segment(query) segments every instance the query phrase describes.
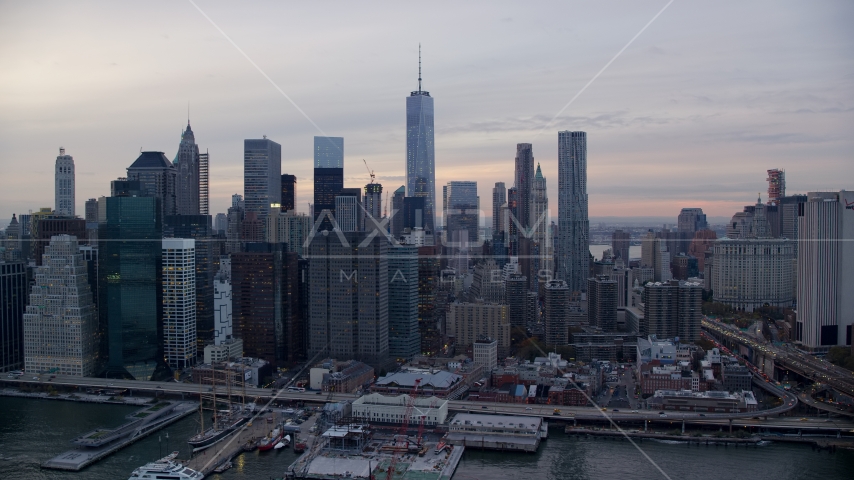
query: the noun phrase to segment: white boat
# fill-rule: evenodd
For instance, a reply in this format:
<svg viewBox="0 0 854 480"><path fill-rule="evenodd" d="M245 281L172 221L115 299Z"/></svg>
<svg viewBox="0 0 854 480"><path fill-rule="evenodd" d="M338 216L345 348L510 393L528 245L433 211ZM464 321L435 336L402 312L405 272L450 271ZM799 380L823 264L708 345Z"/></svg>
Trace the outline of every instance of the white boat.
<svg viewBox="0 0 854 480"><path fill-rule="evenodd" d="M139 480L143 479L150 480L202 480L205 476L200 472L196 471L184 466L183 464L173 461L177 456L177 452L174 452L168 456L154 462L151 462L134 470L128 480Z"/></svg>
<svg viewBox="0 0 854 480"><path fill-rule="evenodd" d="M288 446L291 441L291 439L290 435L286 435L280 442L275 445L274 449L276 449L277 450Z"/></svg>

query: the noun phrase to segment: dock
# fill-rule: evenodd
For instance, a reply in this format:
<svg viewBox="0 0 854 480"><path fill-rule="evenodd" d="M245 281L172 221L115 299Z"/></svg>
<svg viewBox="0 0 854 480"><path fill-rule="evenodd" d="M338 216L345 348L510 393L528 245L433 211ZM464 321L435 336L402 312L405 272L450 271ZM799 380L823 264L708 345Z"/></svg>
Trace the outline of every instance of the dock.
<svg viewBox="0 0 854 480"><path fill-rule="evenodd" d="M254 450L257 446L257 442L268 434L282 418L274 416L274 422L268 422L267 417L274 414L258 414L249 422L238 429L215 446L197 453L190 460L179 460L182 464L207 476L213 472L218 466L227 462L244 452ZM300 426L306 433L318 415L314 415ZM292 437L290 447L295 443L295 432L290 432L286 429L285 433ZM301 438L305 438L305 434L301 434Z"/></svg>
<svg viewBox="0 0 854 480"><path fill-rule="evenodd" d="M160 401L130 414L126 416L127 422L114 429L97 429L79 436L71 441L78 446L45 462L41 467L47 469L70 471L78 471L107 456L196 411L198 404L192 402Z"/></svg>

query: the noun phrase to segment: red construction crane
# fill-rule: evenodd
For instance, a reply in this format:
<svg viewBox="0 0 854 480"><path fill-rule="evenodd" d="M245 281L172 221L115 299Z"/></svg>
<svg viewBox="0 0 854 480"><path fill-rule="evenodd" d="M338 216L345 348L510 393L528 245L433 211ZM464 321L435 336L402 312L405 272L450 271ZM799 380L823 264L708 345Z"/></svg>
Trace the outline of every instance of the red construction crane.
<svg viewBox="0 0 854 480"><path fill-rule="evenodd" d="M406 440L405 448L408 449L408 439L406 436L412 411L414 406L418 387L422 379L419 378L415 380L413 388L409 396L406 400L406 407L404 415L402 419L401 427L398 436L403 436ZM387 480L392 480L398 459L399 450L395 450L394 454L387 470ZM394 440L397 441L397 435Z"/></svg>

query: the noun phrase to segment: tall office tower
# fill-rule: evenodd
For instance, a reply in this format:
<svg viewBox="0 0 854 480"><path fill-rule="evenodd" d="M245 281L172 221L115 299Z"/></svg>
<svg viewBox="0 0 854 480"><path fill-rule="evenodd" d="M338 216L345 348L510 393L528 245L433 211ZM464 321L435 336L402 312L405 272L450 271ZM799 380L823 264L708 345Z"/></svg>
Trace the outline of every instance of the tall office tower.
<svg viewBox="0 0 854 480"><path fill-rule="evenodd" d="M412 91L406 102L406 136L407 140L406 155L406 188L408 197L425 197L425 229L435 233L435 155L434 132L434 106L433 99L427 91L423 91L421 87L421 62L419 45L419 64L418 91Z"/></svg>
<svg viewBox="0 0 854 480"><path fill-rule="evenodd" d="M78 239L86 239L87 237L85 220L78 218L42 218L37 221L33 230L34 234L32 249L36 265L42 265L42 257L53 236L60 235L71 235Z"/></svg>
<svg viewBox="0 0 854 480"><path fill-rule="evenodd" d="M244 139L244 193L245 213L254 212L262 222L269 213L271 205L281 203L281 145L265 137L261 139Z"/></svg>
<svg viewBox="0 0 854 480"><path fill-rule="evenodd" d="M60 155L56 158L55 169L55 213L60 216L75 217L75 169L73 157L65 154L65 149L60 147Z"/></svg>
<svg viewBox="0 0 854 480"><path fill-rule="evenodd" d="M232 201L231 206L243 209L245 209L245 202L242 195L238 194L233 194L232 197Z"/></svg>
<svg viewBox="0 0 854 480"><path fill-rule="evenodd" d="M679 338L680 343L693 343L699 338L700 325L702 316L702 285L698 283L672 280L667 282L657 282L653 284L647 284L643 292L644 314L644 320L639 327L639 335L643 336L656 335L660 338Z"/></svg>
<svg viewBox="0 0 854 480"><path fill-rule="evenodd" d="M27 264L20 260L7 262L0 258L0 333L0 372L7 372L24 368L24 350L23 317L28 301L28 291Z"/></svg>
<svg viewBox="0 0 854 480"><path fill-rule="evenodd" d="M586 288L586 279L589 272L589 230L587 185L586 132L563 131L558 133L558 172L559 176L558 189L558 239L560 255L557 260L557 277L566 281L570 292L580 292Z"/></svg>
<svg viewBox="0 0 854 480"><path fill-rule="evenodd" d="M202 215L210 215L209 174L209 153L206 149L206 152L199 155L199 213Z"/></svg>
<svg viewBox="0 0 854 480"><path fill-rule="evenodd" d="M539 164L537 164L532 187L531 204L531 227L533 231L533 243L537 254L532 263L531 276L542 282L551 277L554 270L554 251L553 244L554 240L551 236L550 225L550 213L548 204L547 183L543 175Z"/></svg>
<svg viewBox="0 0 854 480"><path fill-rule="evenodd" d="M215 295L214 300L214 345L220 345L228 338L233 336L234 331L233 316L232 291L230 270L230 260L227 260L228 266L227 270L222 268L217 272L214 282L214 291ZM221 267L223 264L223 260L221 260Z"/></svg>
<svg viewBox="0 0 854 480"><path fill-rule="evenodd" d="M336 233L325 231L314 233L309 247L310 257L309 271L310 293L309 356L325 351L328 356L342 360L356 359L375 366L385 366L389 352L388 295L388 243L384 237L361 233Z"/></svg>
<svg viewBox="0 0 854 480"><path fill-rule="evenodd" d="M388 248L388 319L389 331L388 335L389 355L400 362L407 362L420 353L420 337L418 323L418 248L414 246L397 246Z"/></svg>
<svg viewBox="0 0 854 480"><path fill-rule="evenodd" d="M478 244L479 236L479 197L477 193L477 181L452 181L443 187L444 227L445 227L446 245L453 245L459 248L466 248Z"/></svg>
<svg viewBox="0 0 854 480"><path fill-rule="evenodd" d="M296 201L297 179L295 175L283 174L281 177L281 212L291 211L295 211L296 207Z"/></svg>
<svg viewBox="0 0 854 480"><path fill-rule="evenodd" d="M187 127L182 133L178 151L173 163L177 173L176 190L176 214L181 215L200 215L200 153L188 120Z"/></svg>
<svg viewBox="0 0 854 480"><path fill-rule="evenodd" d="M610 275L601 275L588 279L588 325L599 328L605 332L612 332L616 331L617 322L618 284L615 280L612 280Z"/></svg>
<svg viewBox="0 0 854 480"><path fill-rule="evenodd" d="M343 169L344 157L344 139L341 137L332 137L314 136L314 168L338 168Z"/></svg>
<svg viewBox="0 0 854 480"><path fill-rule="evenodd" d="M103 367L105 375L112 378L133 378L139 380L149 380L158 368L163 367L162 330L162 278L161 257L162 223L160 199L150 197L100 197L99 202L99 259L98 270L100 335L105 341L101 356L107 362Z"/></svg>
<svg viewBox="0 0 854 480"><path fill-rule="evenodd" d="M391 210L388 214L390 215L390 233L395 239L399 239L403 232L404 224L403 214L405 193L405 186L402 186L393 192Z"/></svg>
<svg viewBox="0 0 854 480"><path fill-rule="evenodd" d="M701 208L682 208L677 219L677 223L678 231L682 233L687 233L692 235L697 231L708 228L706 217Z"/></svg>
<svg viewBox="0 0 854 480"><path fill-rule="evenodd" d="M362 230L369 231L377 228L382 225L381 220L383 216L382 200L382 185L377 183L365 184L364 193L364 199L363 203L364 211Z"/></svg>
<svg viewBox="0 0 854 480"><path fill-rule="evenodd" d="M173 164L167 159L163 152L142 152L135 162L127 170L127 181L139 181L139 187L143 196L159 198L160 217L176 214L176 199L177 173ZM118 196L114 191L113 196Z"/></svg>
<svg viewBox="0 0 854 480"><path fill-rule="evenodd" d="M515 273L510 275L505 282L505 293L504 297L508 307L508 316L510 324L514 327L525 328L528 316L527 311L527 278L523 275Z"/></svg>
<svg viewBox="0 0 854 480"><path fill-rule="evenodd" d="M734 239L725 238L715 241L712 248L714 257L712 279L712 290L715 301L727 304L738 310L751 312L764 306L791 307L794 299L794 290L792 284L795 277L795 259L793 241L782 238L772 238L767 220L764 215L765 205L758 201L754 213L752 231L746 238Z"/></svg>
<svg viewBox="0 0 854 480"><path fill-rule="evenodd" d="M336 218L335 201L335 197L339 196L343 189L343 168L314 168L314 186L313 221L316 225L320 219L317 230L332 230L332 225L331 218Z"/></svg>
<svg viewBox="0 0 854 480"><path fill-rule="evenodd" d="M85 220L87 223L96 222L98 221L98 204L96 198L89 198L85 203Z"/></svg>
<svg viewBox="0 0 854 480"><path fill-rule="evenodd" d="M519 255L518 246L518 230L519 232L518 224L512 217L516 212L520 202L518 189L515 187L508 188L507 197L506 214L505 219L506 237L508 240L508 255L515 256Z"/></svg>
<svg viewBox="0 0 854 480"><path fill-rule="evenodd" d="M571 292L566 282L562 280L551 280L545 284L545 294L543 316L543 320L545 331L545 339L547 344L553 346L566 345L568 342L568 328L569 308Z"/></svg>
<svg viewBox="0 0 854 480"><path fill-rule="evenodd" d="M768 205L776 205L780 199L786 196L785 191L786 186L785 179L785 171L780 169L772 169L768 170L767 169L768 195L767 201Z"/></svg>
<svg viewBox="0 0 854 480"><path fill-rule="evenodd" d="M419 254L418 261L418 320L422 355L434 355L442 351L442 331L438 322L444 313L442 309L447 302L437 302L439 295L439 285L441 280L440 261L440 246L421 246L418 250Z"/></svg>
<svg viewBox="0 0 854 480"><path fill-rule="evenodd" d="M162 268L163 334L164 356L167 363L173 370L182 370L195 364L197 353L196 322L196 244L194 239L174 238L163 238L162 243Z"/></svg>
<svg viewBox="0 0 854 480"><path fill-rule="evenodd" d="M36 271L26 312L23 317L25 360L25 372L40 372L49 371L64 375L89 376L95 373L97 348L96 339L98 322L88 279L87 267L79 251L76 237L68 235L57 235L52 238L44 253L42 265Z"/></svg>
<svg viewBox="0 0 854 480"><path fill-rule="evenodd" d="M284 251L281 244L259 243L247 243L244 251L231 254L232 310L236 336L243 339L245 356L262 358L275 366L297 361L303 356L303 337L298 295L298 264L296 254Z"/></svg>
<svg viewBox="0 0 854 480"><path fill-rule="evenodd" d="M522 227L527 230L533 224L532 219L532 189L534 177L534 159L532 151L532 145L527 143L518 143L515 162L514 187L518 190L519 200L515 210L511 212L515 217L515 221Z"/></svg>
<svg viewBox="0 0 854 480"><path fill-rule="evenodd" d="M617 228L612 235L612 248L615 258L621 258L624 264L627 268L629 264L629 251L631 243L631 237L630 233Z"/></svg>
<svg viewBox="0 0 854 480"><path fill-rule="evenodd" d="M194 263L195 273L195 299L196 303L195 312L196 323L194 327L197 341L197 352L203 352L205 346L214 342L214 287L215 265L218 254L215 249L210 215L176 215L164 217L163 238L193 239L195 255Z"/></svg>
<svg viewBox="0 0 854 480"><path fill-rule="evenodd" d="M493 189L492 206L492 222L493 234L507 231L504 223L503 212L504 206L507 202L507 189L504 182L496 182Z"/></svg>
<svg viewBox="0 0 854 480"><path fill-rule="evenodd" d="M360 230L359 213L360 212L359 203L356 197L349 195L340 195L335 197L335 218L338 228L344 232L356 232Z"/></svg>
<svg viewBox="0 0 854 480"><path fill-rule="evenodd" d="M806 203L801 204L798 221L797 290L798 317L797 322L797 338L808 348L816 352L827 351L831 345L852 345L852 325L854 321L854 295L850 295L854 287L854 192L842 190L838 192L808 192Z"/></svg>

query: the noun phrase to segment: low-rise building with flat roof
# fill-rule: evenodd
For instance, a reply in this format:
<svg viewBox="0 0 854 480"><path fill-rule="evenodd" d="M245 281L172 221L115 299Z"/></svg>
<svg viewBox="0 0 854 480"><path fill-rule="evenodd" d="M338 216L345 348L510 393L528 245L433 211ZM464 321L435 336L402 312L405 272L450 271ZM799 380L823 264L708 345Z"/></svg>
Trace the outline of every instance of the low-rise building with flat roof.
<svg viewBox="0 0 854 480"><path fill-rule="evenodd" d="M487 449L535 452L543 436L544 424L542 417L528 416L493 415L458 413L449 423L447 441L453 445L460 445Z"/></svg>
<svg viewBox="0 0 854 480"><path fill-rule="evenodd" d="M409 425L419 425L423 415L425 426L435 426L446 422L448 414L448 401L435 397L418 397L411 401L410 395L387 396L374 393L357 398L352 404L352 415L355 420L360 422L398 424L402 423L410 400L413 405Z"/></svg>

